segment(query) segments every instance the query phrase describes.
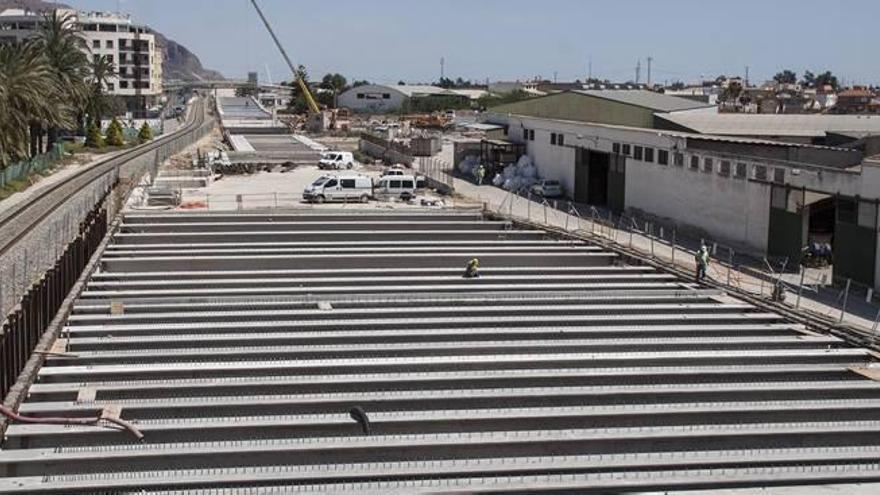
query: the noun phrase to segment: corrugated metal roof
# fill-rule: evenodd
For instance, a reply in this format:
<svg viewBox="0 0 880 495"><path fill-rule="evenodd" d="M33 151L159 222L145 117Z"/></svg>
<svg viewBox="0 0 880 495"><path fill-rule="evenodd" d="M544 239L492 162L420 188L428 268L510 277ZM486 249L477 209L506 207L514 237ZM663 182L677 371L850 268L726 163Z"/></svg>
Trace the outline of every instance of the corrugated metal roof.
<svg viewBox="0 0 880 495"><path fill-rule="evenodd" d="M854 115L789 115L767 114L714 114L702 112L682 112L656 115L660 118L703 134L738 136L784 136L821 137L830 132L839 133L854 132L872 134L880 134L880 116Z"/></svg>
<svg viewBox="0 0 880 495"><path fill-rule="evenodd" d="M597 97L631 105L639 106L661 112L670 112L702 108L712 106L705 103L699 102L689 99L676 97L650 91L640 90L583 90L573 92L576 93Z"/></svg>

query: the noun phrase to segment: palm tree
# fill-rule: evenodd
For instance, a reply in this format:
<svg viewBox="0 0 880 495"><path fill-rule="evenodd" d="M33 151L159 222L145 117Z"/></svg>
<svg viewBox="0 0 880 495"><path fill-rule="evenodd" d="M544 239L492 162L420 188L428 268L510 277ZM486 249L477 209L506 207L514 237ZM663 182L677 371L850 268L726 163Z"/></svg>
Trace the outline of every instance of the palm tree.
<svg viewBox="0 0 880 495"><path fill-rule="evenodd" d="M37 42L41 46L57 84L61 91L55 95L59 111L75 114L79 110L85 109L88 103L88 89L86 80L89 75L88 66L87 45L85 40L78 31L75 25L73 16L55 11L45 16ZM59 127L51 124L48 128L48 147L56 142Z"/></svg>
<svg viewBox="0 0 880 495"><path fill-rule="evenodd" d="M116 72L113 64L106 56L100 55L95 55L92 61L89 65L89 76L88 80L89 88L87 108L90 118L90 124L101 125L102 115L108 108L108 103L104 93L104 89L110 80L116 77Z"/></svg>
<svg viewBox="0 0 880 495"><path fill-rule="evenodd" d="M69 114L63 106L59 107L55 100L61 92L47 59L38 43L27 42L0 46L0 164L4 167L13 161L35 154L34 143L36 128L66 126L72 124Z"/></svg>

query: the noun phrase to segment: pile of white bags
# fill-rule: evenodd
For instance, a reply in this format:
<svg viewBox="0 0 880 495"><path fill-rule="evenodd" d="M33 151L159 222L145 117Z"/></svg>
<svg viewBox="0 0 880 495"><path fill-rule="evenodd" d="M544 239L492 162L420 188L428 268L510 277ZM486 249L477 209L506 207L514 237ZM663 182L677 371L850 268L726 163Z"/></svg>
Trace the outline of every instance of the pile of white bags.
<svg viewBox="0 0 880 495"><path fill-rule="evenodd" d="M523 155L515 165L509 165L504 169L503 174L498 176L503 178L496 184L507 190L516 191L525 188L529 188L537 182L537 168L532 162L530 157Z"/></svg>

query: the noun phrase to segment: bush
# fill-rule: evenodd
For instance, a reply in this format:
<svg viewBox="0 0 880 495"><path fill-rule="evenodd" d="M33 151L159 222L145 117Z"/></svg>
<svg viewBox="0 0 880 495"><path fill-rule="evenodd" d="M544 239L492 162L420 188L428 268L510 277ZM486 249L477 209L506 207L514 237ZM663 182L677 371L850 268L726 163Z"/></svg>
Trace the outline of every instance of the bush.
<svg viewBox="0 0 880 495"><path fill-rule="evenodd" d="M114 118L108 127L106 135L106 141L107 145L119 147L120 146L124 146L125 142L124 139L124 135L122 125Z"/></svg>
<svg viewBox="0 0 880 495"><path fill-rule="evenodd" d="M362 164L367 164L365 165L373 164L374 162L373 158L366 154L360 151L354 151L353 156L355 160Z"/></svg>
<svg viewBox="0 0 880 495"><path fill-rule="evenodd" d="M147 122L143 122L145 123L142 125L138 134L138 138L141 143L144 143L153 139L153 131Z"/></svg>
<svg viewBox="0 0 880 495"><path fill-rule="evenodd" d="M101 131L98 125L93 123L94 124L90 125L87 131L86 142L86 146L90 148L103 148L105 144L103 136L101 135Z"/></svg>

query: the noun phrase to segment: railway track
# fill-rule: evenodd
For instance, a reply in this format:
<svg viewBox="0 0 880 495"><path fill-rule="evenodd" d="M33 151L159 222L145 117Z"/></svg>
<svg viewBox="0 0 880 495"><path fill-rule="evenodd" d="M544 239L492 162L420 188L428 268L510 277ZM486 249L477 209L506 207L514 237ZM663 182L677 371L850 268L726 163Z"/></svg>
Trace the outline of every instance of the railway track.
<svg viewBox="0 0 880 495"><path fill-rule="evenodd" d="M65 181L61 181L38 192L35 198L18 206L5 211L0 211L0 257L13 248L33 229L52 216L55 211L90 185L108 174L114 174L119 177L121 168L130 162L151 153L166 151L165 156L159 156L162 160L178 149L204 125L207 119L205 101L198 97L190 107L185 125L173 133L158 138L150 142L101 161L78 172Z"/></svg>

